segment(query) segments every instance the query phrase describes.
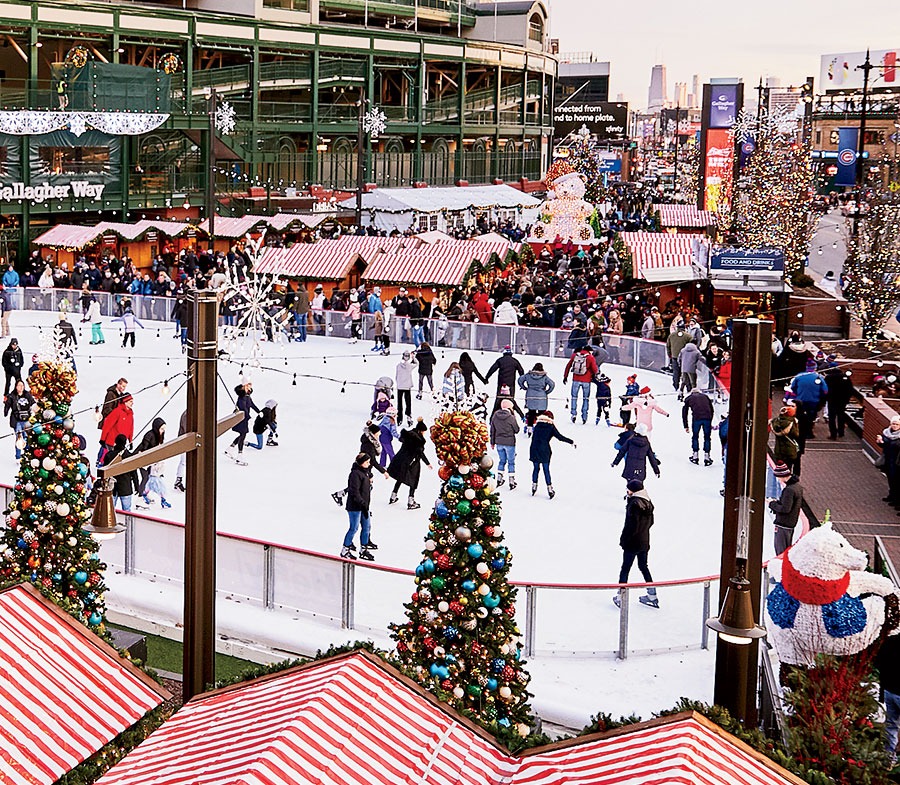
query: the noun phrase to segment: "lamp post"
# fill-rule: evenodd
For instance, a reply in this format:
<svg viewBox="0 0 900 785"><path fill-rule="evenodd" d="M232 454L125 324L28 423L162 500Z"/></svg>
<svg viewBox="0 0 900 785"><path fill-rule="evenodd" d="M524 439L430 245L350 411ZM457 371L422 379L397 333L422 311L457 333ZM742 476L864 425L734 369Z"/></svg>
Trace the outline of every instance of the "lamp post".
<svg viewBox="0 0 900 785"><path fill-rule="evenodd" d="M677 102L675 110L675 124L674 139L675 143L674 156L673 183L673 196L677 194L678 188L678 165L679 143L679 124L680 104Z"/></svg>
<svg viewBox="0 0 900 785"><path fill-rule="evenodd" d="M217 324L218 304L216 291L194 290L190 295L188 342L187 432L173 440L124 460L117 459L101 470L103 487L98 497L91 524L84 528L100 539L106 539L125 529L116 523L111 490L106 487L105 480L187 452L187 480L185 526L183 693L185 701L202 692L215 678L214 658L215 648L216 439L245 417L241 411L216 422L217 386Z"/></svg>
<svg viewBox="0 0 900 785"><path fill-rule="evenodd" d="M859 135L857 143L857 156L856 185L859 190L864 186L864 170L865 136L867 116L867 107L869 80L870 72L878 67L871 63L869 50L867 49L865 61L862 65L856 66L856 70L862 70L864 74L862 100L860 119ZM854 223L854 235L856 232L856 226L857 220ZM859 205L859 197L856 204Z"/></svg>
<svg viewBox="0 0 900 785"><path fill-rule="evenodd" d="M217 105L218 101L215 87L209 90L208 103L208 124L207 175L205 201L208 225L208 249L214 252L215 221L216 213L215 175L215 148Z"/></svg>
<svg viewBox="0 0 900 785"><path fill-rule="evenodd" d="M760 611L763 527L764 523L765 475L772 324L756 319L734 320L733 380L729 414L723 535L720 575L720 616L707 621L707 625L718 633L715 676L714 701L749 726L755 725L757 718L757 683L758 641L766 632L756 624Z"/></svg>

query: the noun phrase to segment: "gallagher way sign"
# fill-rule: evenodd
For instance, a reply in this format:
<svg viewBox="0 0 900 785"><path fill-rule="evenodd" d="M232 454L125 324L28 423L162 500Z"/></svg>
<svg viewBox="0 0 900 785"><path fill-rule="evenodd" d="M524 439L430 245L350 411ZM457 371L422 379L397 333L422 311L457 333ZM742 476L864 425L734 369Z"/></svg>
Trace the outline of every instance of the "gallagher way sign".
<svg viewBox="0 0 900 785"><path fill-rule="evenodd" d="M106 184L95 184L84 181L73 181L67 184L57 185L46 184L31 186L18 181L0 188L0 201L8 201L21 200L38 204L46 201L67 199L71 198L100 200Z"/></svg>
<svg viewBox="0 0 900 785"><path fill-rule="evenodd" d="M729 248L721 248L713 251L710 257L710 272L724 273L769 272L784 273L784 252L773 248L755 249Z"/></svg>

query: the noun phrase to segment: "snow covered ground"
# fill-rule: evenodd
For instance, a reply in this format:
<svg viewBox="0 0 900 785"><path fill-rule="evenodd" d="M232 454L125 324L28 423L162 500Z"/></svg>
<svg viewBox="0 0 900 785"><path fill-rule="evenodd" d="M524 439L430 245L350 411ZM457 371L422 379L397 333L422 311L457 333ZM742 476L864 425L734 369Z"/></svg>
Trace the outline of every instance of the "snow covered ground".
<svg viewBox="0 0 900 785"><path fill-rule="evenodd" d="M329 494L343 487L371 404L374 380L383 375L392 376L403 347L395 345L389 358L370 354L370 343L311 336L306 344L263 343L261 368L244 365L243 376L253 381L255 403L277 399L280 446L245 450L246 468L221 458L217 498L219 531L325 553L338 554L347 516ZM588 425L570 423L562 381L564 359L522 357L526 371L539 359L558 386L550 401L559 429L578 445L554 444L552 467L556 498L549 500L542 482L536 497L531 497L527 439L520 435L516 491L501 488L505 537L515 559L510 575L515 581L577 584L615 583L622 554L618 544L624 513L622 467L610 468L618 429L594 425L594 401ZM718 573L722 514L722 465L715 431L712 468L689 464L690 445L669 377L641 370L638 384L650 386L671 417L656 416L651 441L662 462L662 478L649 477L647 487L657 509L649 562L655 579L665 581ZM552 720L577 725L599 710L643 714L672 705L680 695L711 699L714 653L696 650L640 655L619 663L606 654L592 658L537 656L531 663L536 707ZM120 349L120 330L108 328L104 346L88 346L90 330L82 328L78 352L79 392L74 402L77 430L87 436L89 456L96 457L98 433L92 414L108 386L124 375L135 397L135 426L147 426L159 410L173 437L186 401L180 378L169 383L173 395L164 398L159 387L137 392L184 369L184 356L169 324L145 323L134 351ZM611 651L616 648L618 616L610 591L542 591L539 596L538 650ZM379 563L410 569L419 561L429 509L440 489L436 471L425 471L417 497L423 509L409 512L403 503L387 506L391 483L377 476L373 493L373 535ZM631 609L631 647L641 650L698 645L702 621L701 586L660 589L660 610L634 604ZM275 613L243 605L238 612L220 609L220 629L246 640L265 633L274 648L299 653L361 636L304 620L273 623ZM180 617L181 590L132 577L109 575L111 609L139 608L162 617ZM357 591L357 616L370 620L375 640L388 641L377 625L404 616L401 604L413 589L412 578L395 577L388 590ZM28 364L55 320L54 314L20 311L11 314L12 334L19 339ZM250 356L250 346L231 346L233 362L220 364L219 417L232 412L230 393L242 377L241 359ZM11 483L17 469L11 436L0 450L0 479ZM151 509L150 515L183 521L183 495L170 490L171 510ZM623 391L630 368L607 365L614 397ZM436 382L459 352L437 348ZM430 419L435 409L427 399L413 402L414 413ZM483 374L498 355L471 353ZM165 481L174 482L177 458L168 462Z"/></svg>

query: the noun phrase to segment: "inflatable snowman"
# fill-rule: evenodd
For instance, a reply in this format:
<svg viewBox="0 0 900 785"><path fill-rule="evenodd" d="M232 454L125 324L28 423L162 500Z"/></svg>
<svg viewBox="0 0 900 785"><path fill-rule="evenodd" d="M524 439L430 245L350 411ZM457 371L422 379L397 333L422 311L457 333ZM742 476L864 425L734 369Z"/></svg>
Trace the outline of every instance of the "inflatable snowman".
<svg viewBox="0 0 900 785"><path fill-rule="evenodd" d="M579 173L567 161L556 161L548 170L544 180L550 188L547 199L542 206L541 219L533 228L532 235L529 240L537 242L552 242L558 238L564 242L570 241L577 244L592 244L597 241L589 221L594 209L593 205L583 199L587 188L584 176Z"/></svg>
<svg viewBox="0 0 900 785"><path fill-rule="evenodd" d="M777 582L766 598L769 637L782 664L804 667L812 666L818 653L843 656L858 654L878 641L882 635L896 632L898 625L898 589L887 578L865 571L868 555L854 548L828 522L808 533L776 559L769 562L769 573Z"/></svg>

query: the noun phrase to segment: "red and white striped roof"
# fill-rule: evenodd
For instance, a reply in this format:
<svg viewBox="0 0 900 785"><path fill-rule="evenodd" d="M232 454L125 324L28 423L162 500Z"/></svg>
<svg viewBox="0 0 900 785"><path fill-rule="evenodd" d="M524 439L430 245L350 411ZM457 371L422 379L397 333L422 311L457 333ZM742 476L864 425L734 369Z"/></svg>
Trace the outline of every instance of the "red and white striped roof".
<svg viewBox="0 0 900 785"><path fill-rule="evenodd" d="M697 272L693 263L695 246L698 240L696 236L646 232L624 232L619 235L631 253L633 266L632 274L635 279L643 279L654 282L689 280L697 277Z"/></svg>
<svg viewBox="0 0 900 785"><path fill-rule="evenodd" d="M89 226L65 224L57 224L36 238L33 243L42 247L80 250L92 244L106 234L117 234L125 240L133 241L141 237L149 230L155 230L170 237L177 237L194 227L190 224L172 221L145 219L132 224L113 222L102 222Z"/></svg>
<svg viewBox="0 0 900 785"><path fill-rule="evenodd" d="M10 785L51 785L171 696L86 628L25 584L0 592L0 716L0 782Z"/></svg>
<svg viewBox="0 0 900 785"><path fill-rule="evenodd" d="M800 781L698 715L685 714L600 736L587 737L533 750L521 757L511 755L480 730L397 673L374 656L363 652L324 660L195 698L97 782L101 785L288 785L338 783L345 785L645 785L682 782L703 785L794 785Z"/></svg>
<svg viewBox="0 0 900 785"><path fill-rule="evenodd" d="M298 243L288 248L268 249L255 268L255 272L311 280L343 280L354 261L360 256L367 264L379 254L401 248L405 243L419 245L419 240L407 238L394 238L343 236L335 240L324 239L313 243Z"/></svg>
<svg viewBox="0 0 900 785"><path fill-rule="evenodd" d="M216 215L214 233L216 237L228 239L237 239L243 237L259 225L266 222L266 217L257 215L247 215L240 217L225 217ZM198 225L204 232L208 232L209 226L209 220L205 219Z"/></svg>
<svg viewBox="0 0 900 785"><path fill-rule="evenodd" d="M699 210L695 205L667 204L659 204L658 207L661 225L665 227L678 228L704 228L716 225L716 218L713 212Z"/></svg>
<svg viewBox="0 0 900 785"><path fill-rule="evenodd" d="M383 254L376 257L362 274L366 282L438 286L455 286L460 284L474 259L486 264L495 252L502 260L510 248L509 243L481 243L473 241L454 241L423 245L415 249Z"/></svg>

